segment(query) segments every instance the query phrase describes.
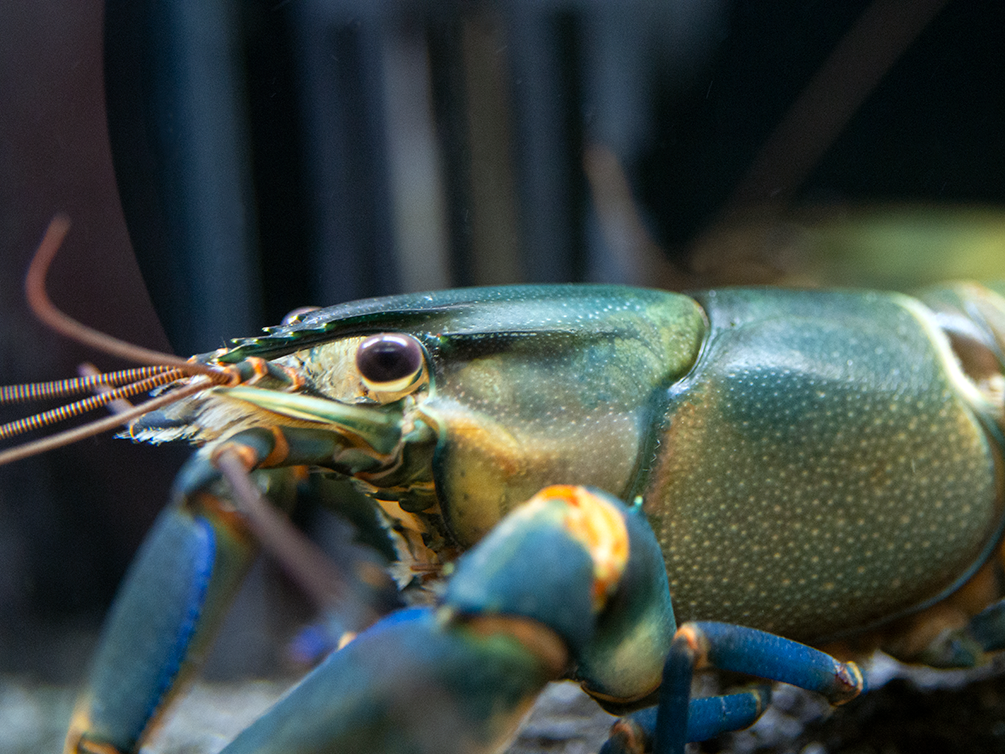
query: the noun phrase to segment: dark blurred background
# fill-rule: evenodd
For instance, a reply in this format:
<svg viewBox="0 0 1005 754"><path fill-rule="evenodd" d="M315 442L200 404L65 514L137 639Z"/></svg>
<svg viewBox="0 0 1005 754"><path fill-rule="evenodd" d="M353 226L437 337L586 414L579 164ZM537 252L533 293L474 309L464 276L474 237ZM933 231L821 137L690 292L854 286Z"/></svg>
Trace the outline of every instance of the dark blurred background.
<svg viewBox="0 0 1005 754"><path fill-rule="evenodd" d="M205 351L279 321L291 308L403 291L510 282L619 281L678 286L725 282L829 282L814 254L827 254L840 223L930 222L943 236L931 255L952 272L958 235L979 238L991 259L1002 256L1005 155L1005 4L998 2L765 2L697 0L375 2L371 0L109 0L7 0L0 13L0 385L68 376L90 358L104 370L122 366L51 335L25 311L20 279L52 213L67 211L75 224L50 276L49 293L66 311L94 327L141 344L186 354ZM76 678L117 582L165 495L185 450L139 446L105 437L0 469L0 670L65 681ZM270 609L251 593L243 599L239 671L267 667ZM910 258L890 262L911 277L919 265ZM4 407L3 421L27 413Z"/></svg>

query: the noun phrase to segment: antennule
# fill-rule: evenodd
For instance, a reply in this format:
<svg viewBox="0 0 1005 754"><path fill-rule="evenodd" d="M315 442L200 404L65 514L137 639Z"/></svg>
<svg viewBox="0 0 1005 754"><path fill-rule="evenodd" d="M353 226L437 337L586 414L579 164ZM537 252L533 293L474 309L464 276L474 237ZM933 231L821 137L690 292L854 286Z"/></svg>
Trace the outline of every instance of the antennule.
<svg viewBox="0 0 1005 754"><path fill-rule="evenodd" d="M138 381L95 395L74 403L59 407L28 417L16 420L0 426L0 441L23 433L77 416L120 399L148 391L184 376L179 369L170 369Z"/></svg>
<svg viewBox="0 0 1005 754"><path fill-rule="evenodd" d="M58 214L51 221L30 264L25 281L25 293L30 307L38 319L55 331L77 342L114 356L151 365L146 368L52 382L0 387L0 404L71 394L95 387L120 385L74 403L0 426L0 440L77 415L128 396L147 391L186 376L203 375L209 380L194 380L176 389L116 414L40 440L23 444L0 452L0 466L72 443L129 422L149 412L201 391L213 384L233 385L242 382L239 370L229 365L213 366L130 344L86 326L57 309L45 291L46 274L70 227L70 221L64 214Z"/></svg>
<svg viewBox="0 0 1005 754"><path fill-rule="evenodd" d="M37 401L66 397L95 389L102 386L112 386L135 382L174 368L166 366L146 366L108 373L96 373L76 378L45 382L0 386L0 404L7 404Z"/></svg>
<svg viewBox="0 0 1005 754"><path fill-rule="evenodd" d="M176 390L152 399L128 411L113 415L39 440L14 447L0 453L0 466L10 463L60 447L68 445L128 423L151 411L174 402L205 389L205 383L200 381L186 385Z"/></svg>

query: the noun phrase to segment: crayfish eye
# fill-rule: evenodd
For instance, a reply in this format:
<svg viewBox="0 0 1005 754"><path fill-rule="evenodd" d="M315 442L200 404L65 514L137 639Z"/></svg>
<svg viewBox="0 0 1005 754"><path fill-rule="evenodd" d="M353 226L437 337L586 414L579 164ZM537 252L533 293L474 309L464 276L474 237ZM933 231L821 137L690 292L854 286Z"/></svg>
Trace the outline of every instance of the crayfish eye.
<svg viewBox="0 0 1005 754"><path fill-rule="evenodd" d="M385 333L369 337L360 344L356 352L356 366L366 387L377 394L378 399L393 400L412 391L418 384L423 372L423 351L419 343L413 338L406 335Z"/></svg>

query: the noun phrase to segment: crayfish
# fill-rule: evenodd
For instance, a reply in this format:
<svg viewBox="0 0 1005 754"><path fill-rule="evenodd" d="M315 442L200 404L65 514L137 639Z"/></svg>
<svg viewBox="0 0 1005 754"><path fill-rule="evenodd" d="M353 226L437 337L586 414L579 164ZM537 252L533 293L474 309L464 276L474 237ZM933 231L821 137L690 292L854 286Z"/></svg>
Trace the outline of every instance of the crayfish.
<svg viewBox="0 0 1005 754"><path fill-rule="evenodd" d="M546 681L573 678L606 709L633 713L618 722L604 751L682 752L685 743L751 724L771 699L765 684L720 697L691 699L693 671L708 665L812 689L836 704L854 697L868 685L857 665L817 650L836 641L942 667L970 666L1005 644L999 551L1003 528L1002 471L1004 298L990 288L968 284L928 290L916 297L868 291L807 291L736 288L679 294L616 286L555 285L467 289L373 299L298 314L279 326L189 361L129 352L155 365L141 375L116 375L73 386L105 388L88 406L157 388L155 398L100 425L127 423L130 437L151 442L188 441L198 446L122 588L67 736L67 752L135 752L203 652L258 547L283 549L270 539L272 517L310 497L336 505L301 472L347 478L373 502L375 520L398 556L394 575L401 589L437 582L431 604L385 611L399 599L388 577L361 559L350 582L374 609L360 621L371 625L334 653L224 750L228 752L492 752L505 742ZM43 264L28 279L45 317L66 332L78 326L46 307ZM40 251L51 257L65 228L54 224ZM1 430L6 436L49 421L45 417ZM4 462L33 451L26 445L2 455Z"/></svg>

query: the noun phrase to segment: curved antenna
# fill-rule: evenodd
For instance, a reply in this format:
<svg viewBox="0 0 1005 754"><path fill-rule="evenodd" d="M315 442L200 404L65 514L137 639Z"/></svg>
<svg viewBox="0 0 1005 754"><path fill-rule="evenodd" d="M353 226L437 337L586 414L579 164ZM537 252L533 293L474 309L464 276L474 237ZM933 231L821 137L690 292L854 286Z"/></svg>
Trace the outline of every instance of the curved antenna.
<svg viewBox="0 0 1005 754"><path fill-rule="evenodd" d="M50 223L29 266L25 281L25 292L29 306L38 319L55 331L77 342L108 354L139 363L159 366L170 365L184 370L188 374L204 374L214 377L214 381L231 382L231 376L220 377L227 372L226 368L216 367L189 361L177 356L138 346L100 332L81 323L62 312L51 302L45 290L45 279L51 263L69 231L71 221L65 214L57 214Z"/></svg>
<svg viewBox="0 0 1005 754"><path fill-rule="evenodd" d="M25 281L25 292L29 306L37 318L56 332L79 343L117 357L151 365L154 369L131 370L73 380L10 386L0 389L0 403L63 396L103 385L126 384L89 398L0 426L0 440L72 417L127 396L146 391L186 376L204 376L207 380L198 380L125 411L40 440L16 446L0 453L0 466L5 464L69 444L130 422L150 411L168 405L213 385L233 385L242 382L238 372L232 365L214 366L183 359L177 356L133 345L84 325L58 309L48 297L45 288L46 274L70 227L67 215L58 214L51 221L30 264Z"/></svg>

